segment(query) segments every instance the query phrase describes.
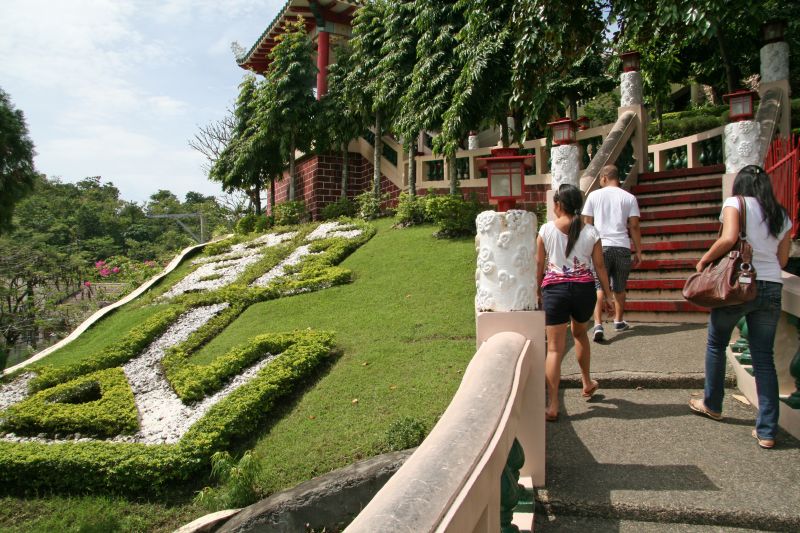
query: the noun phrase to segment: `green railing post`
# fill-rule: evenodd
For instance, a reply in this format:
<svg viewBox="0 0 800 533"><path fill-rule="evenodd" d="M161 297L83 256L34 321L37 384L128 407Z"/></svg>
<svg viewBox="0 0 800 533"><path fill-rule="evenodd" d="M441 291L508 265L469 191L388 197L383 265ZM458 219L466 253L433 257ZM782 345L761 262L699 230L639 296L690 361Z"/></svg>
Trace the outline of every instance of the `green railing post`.
<svg viewBox="0 0 800 533"><path fill-rule="evenodd" d="M524 463L524 451L517 439L515 439L509 452L508 460L501 476L500 527L501 533L519 533L519 528L512 523L513 515L513 511L517 504L521 495L524 491L524 487L518 483L519 477L519 472Z"/></svg>

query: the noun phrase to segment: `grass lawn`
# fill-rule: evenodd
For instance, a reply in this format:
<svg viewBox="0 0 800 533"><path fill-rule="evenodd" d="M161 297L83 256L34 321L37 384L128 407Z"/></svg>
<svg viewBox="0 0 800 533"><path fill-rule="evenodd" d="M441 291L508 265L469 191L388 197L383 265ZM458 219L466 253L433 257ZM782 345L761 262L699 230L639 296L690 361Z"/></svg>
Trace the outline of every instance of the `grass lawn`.
<svg viewBox="0 0 800 533"><path fill-rule="evenodd" d="M341 355L283 409L266 429L239 450L251 449L263 468L257 483L264 496L378 453L390 423L406 416L422 421L429 430L450 401L475 350L474 329L474 239L439 240L432 237L435 227L427 226L398 230L390 228L393 220L377 220L378 234L341 264L355 273L352 284L253 305L222 333L194 356L195 363L207 362L260 333L309 328L334 331ZM36 531L39 523L55 529L75 530L66 517L92 514L91 509L109 508L108 515L139 520L127 528L121 521L118 530L168 531L207 512L187 502L162 506L103 498L60 498L30 499L5 498L2 502L4 510L0 517L0 530ZM65 517L61 522L47 522L57 514ZM153 514L152 521L142 516Z"/></svg>

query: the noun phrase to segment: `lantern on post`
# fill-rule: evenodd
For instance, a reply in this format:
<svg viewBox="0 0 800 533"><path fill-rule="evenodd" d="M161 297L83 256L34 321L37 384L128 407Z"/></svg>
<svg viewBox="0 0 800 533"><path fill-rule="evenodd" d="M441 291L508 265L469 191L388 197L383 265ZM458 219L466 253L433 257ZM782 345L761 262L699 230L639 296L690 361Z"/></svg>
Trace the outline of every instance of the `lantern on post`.
<svg viewBox="0 0 800 533"><path fill-rule="evenodd" d="M479 169L486 169L488 178L488 199L497 201L498 211L503 212L514 208L516 201L523 199L525 170L532 167L533 155L519 155L517 148L492 148L490 157L477 158L476 162Z"/></svg>
<svg viewBox="0 0 800 533"><path fill-rule="evenodd" d="M563 118L556 121L548 123L548 126L551 126L553 130L553 144L560 145L571 144L576 142L576 122L568 118Z"/></svg>
<svg viewBox="0 0 800 533"><path fill-rule="evenodd" d="M578 127L578 131L583 131L587 130L590 126L590 120L588 116L582 115L576 120Z"/></svg>
<svg viewBox="0 0 800 533"><path fill-rule="evenodd" d="M623 72L634 72L640 70L640 53L637 51L631 51L620 54L620 58L622 59L623 68Z"/></svg>
<svg viewBox="0 0 800 533"><path fill-rule="evenodd" d="M784 35L786 27L786 21L781 19L773 19L766 22L762 25L762 39L764 45L776 42L784 41Z"/></svg>
<svg viewBox="0 0 800 533"><path fill-rule="evenodd" d="M753 117L753 103L757 95L756 91L742 89L737 91L723 95L723 100L729 102L730 109L729 114L729 121L734 122L745 120L751 120Z"/></svg>

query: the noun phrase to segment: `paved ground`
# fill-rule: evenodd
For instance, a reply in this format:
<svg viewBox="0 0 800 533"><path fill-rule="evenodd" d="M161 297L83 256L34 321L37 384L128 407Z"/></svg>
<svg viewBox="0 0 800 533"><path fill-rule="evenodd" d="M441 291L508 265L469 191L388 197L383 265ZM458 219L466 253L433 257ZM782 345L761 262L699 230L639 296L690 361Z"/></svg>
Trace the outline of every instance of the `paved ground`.
<svg viewBox="0 0 800 533"><path fill-rule="evenodd" d="M800 442L781 431L775 450L760 450L750 434L755 422L755 408L735 398L736 389L729 389L724 405L725 420L719 423L690 412L687 403L692 394L701 393L706 328L697 325L635 324L632 330L609 337L609 343L593 344L592 370L602 387L597 395L587 403L575 388L579 383L573 347L564 358L561 420L547 425L547 486L537 491L536 531L645 531L696 531L701 533L723 531L800 531Z"/></svg>

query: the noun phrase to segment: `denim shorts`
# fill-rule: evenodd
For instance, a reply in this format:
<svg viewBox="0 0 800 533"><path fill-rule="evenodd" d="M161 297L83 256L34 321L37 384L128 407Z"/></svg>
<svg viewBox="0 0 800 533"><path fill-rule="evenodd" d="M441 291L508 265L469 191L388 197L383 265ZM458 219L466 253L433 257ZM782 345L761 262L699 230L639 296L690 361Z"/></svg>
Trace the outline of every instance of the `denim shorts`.
<svg viewBox="0 0 800 533"><path fill-rule="evenodd" d="M571 318L577 322L582 323L588 321L592 316L597 298L594 283L590 282L563 282L543 286L542 291L542 296L546 325L558 325L568 323Z"/></svg>

